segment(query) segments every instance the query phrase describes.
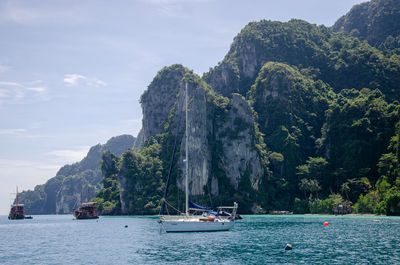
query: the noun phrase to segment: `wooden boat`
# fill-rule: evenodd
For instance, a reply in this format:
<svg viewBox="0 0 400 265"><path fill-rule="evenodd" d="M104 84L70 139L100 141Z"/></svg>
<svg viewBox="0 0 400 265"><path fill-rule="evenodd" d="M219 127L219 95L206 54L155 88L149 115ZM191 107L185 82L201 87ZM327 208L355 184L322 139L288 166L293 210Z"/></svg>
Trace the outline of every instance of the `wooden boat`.
<svg viewBox="0 0 400 265"><path fill-rule="evenodd" d="M16 203L16 204L11 205L10 213L9 214L8 219L12 220L16 220L25 219L24 205Z"/></svg>
<svg viewBox="0 0 400 265"><path fill-rule="evenodd" d="M95 219L99 218L98 214L97 213L97 209L96 202L89 202L87 203L82 203L80 207L76 210L73 212L73 214L76 219Z"/></svg>
<svg viewBox="0 0 400 265"><path fill-rule="evenodd" d="M18 198L18 186L16 190L16 195L15 204L12 204L8 218L10 220L16 220L27 219L31 219L34 217L30 216L27 216L25 215L24 204L20 204Z"/></svg>

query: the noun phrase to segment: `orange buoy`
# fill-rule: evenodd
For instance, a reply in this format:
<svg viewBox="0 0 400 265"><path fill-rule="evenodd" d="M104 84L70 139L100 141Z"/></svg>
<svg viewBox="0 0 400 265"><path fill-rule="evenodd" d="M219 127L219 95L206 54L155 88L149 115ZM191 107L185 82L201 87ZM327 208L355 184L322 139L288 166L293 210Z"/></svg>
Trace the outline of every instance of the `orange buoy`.
<svg viewBox="0 0 400 265"><path fill-rule="evenodd" d="M324 225L325 226L329 226L329 223L328 222L324 222L323 226Z"/></svg>

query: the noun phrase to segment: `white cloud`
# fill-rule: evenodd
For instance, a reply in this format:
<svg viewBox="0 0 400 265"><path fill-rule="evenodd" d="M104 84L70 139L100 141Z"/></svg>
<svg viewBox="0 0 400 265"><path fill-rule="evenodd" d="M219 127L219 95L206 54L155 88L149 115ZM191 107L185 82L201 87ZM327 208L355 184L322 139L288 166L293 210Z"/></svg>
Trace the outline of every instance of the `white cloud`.
<svg viewBox="0 0 400 265"><path fill-rule="evenodd" d="M20 24L29 24L36 20L40 17L39 13L32 9L26 8L27 7L22 7L11 4L11 2L5 2L7 3L3 3L2 10L2 14L4 18L10 21Z"/></svg>
<svg viewBox="0 0 400 265"><path fill-rule="evenodd" d="M29 130L21 128L9 128L7 129L0 129L0 136L7 137L15 137L27 139L34 139L43 138L47 138L50 136L42 135L37 135L31 134ZM31 127L31 129L34 128L36 127Z"/></svg>
<svg viewBox="0 0 400 265"><path fill-rule="evenodd" d="M0 135L18 136L19 136L26 133L28 131L25 129L0 129Z"/></svg>
<svg viewBox="0 0 400 265"><path fill-rule="evenodd" d="M30 82L25 85L25 89L28 90L37 92L42 93L40 92L45 92L47 90L46 87L42 86L43 82L42 80L35 80Z"/></svg>
<svg viewBox="0 0 400 265"><path fill-rule="evenodd" d="M44 87L26 87L27 90L38 92L40 93L41 92L45 92L46 90L46 88Z"/></svg>
<svg viewBox="0 0 400 265"><path fill-rule="evenodd" d="M64 161L61 163L65 164L78 162L83 159L86 155L90 147L88 146L83 146L75 149L71 149L55 150L47 153L47 155L52 156L54 160L60 161Z"/></svg>
<svg viewBox="0 0 400 265"><path fill-rule="evenodd" d="M35 171L39 171L44 173L52 172L47 176L55 175L56 171L63 165L61 164L47 164L29 160L21 160L5 159L1 159L0 157L0 169L1 171L0 178L4 178L7 174L5 173L9 173L11 175L20 171L24 171L28 170ZM34 183L37 184L41 184L39 183Z"/></svg>
<svg viewBox="0 0 400 265"><path fill-rule="evenodd" d="M65 84L73 86L78 84L79 80L84 80L88 79L84 76L77 74L65 74L63 79Z"/></svg>
<svg viewBox="0 0 400 265"><path fill-rule="evenodd" d="M8 86L19 87L23 87L23 85L19 83L14 82L0 81L0 86Z"/></svg>
<svg viewBox="0 0 400 265"><path fill-rule="evenodd" d="M107 83L99 79L95 78L91 78L84 76L80 74L65 74L63 79L64 83L68 86L72 86L85 85L93 87L107 86Z"/></svg>
<svg viewBox="0 0 400 265"><path fill-rule="evenodd" d="M0 2L0 15L1 19L14 23L27 26L38 25L42 24L59 22L78 23L84 20L86 18L83 16L78 16L77 13L81 10L77 8L73 9L70 5L69 8L59 8L59 5L52 6L50 5L41 5L34 1L10 1L4 0Z"/></svg>
<svg viewBox="0 0 400 265"><path fill-rule="evenodd" d="M97 79L89 79L87 84L90 86L98 87L99 86L107 86L107 82L106 84L104 81Z"/></svg>
<svg viewBox="0 0 400 265"><path fill-rule="evenodd" d="M27 83L21 83L6 81L0 81L0 104L5 101L9 102L18 101L24 98L25 97L27 92L33 92L37 94L43 94L47 89L45 86L41 85L42 83L41 79Z"/></svg>

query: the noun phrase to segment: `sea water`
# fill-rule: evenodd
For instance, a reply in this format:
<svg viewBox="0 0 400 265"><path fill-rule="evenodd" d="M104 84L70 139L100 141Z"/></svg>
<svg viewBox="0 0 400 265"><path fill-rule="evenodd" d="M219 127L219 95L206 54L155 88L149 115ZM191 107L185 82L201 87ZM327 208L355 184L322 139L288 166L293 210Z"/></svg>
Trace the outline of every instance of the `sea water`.
<svg viewBox="0 0 400 265"><path fill-rule="evenodd" d="M160 233L159 225L156 217L101 217L96 220L74 220L72 215L49 215L45 216L36 216L31 220L8 220L6 216L0 216L0 264L277 264L281 263L292 264L400 264L400 217L322 216L293 215L289 216L244 216L243 220L237 221L233 230L225 232L193 233ZM285 251L286 244L291 244L294 249ZM329 226L323 226L324 222L328 222Z"/></svg>

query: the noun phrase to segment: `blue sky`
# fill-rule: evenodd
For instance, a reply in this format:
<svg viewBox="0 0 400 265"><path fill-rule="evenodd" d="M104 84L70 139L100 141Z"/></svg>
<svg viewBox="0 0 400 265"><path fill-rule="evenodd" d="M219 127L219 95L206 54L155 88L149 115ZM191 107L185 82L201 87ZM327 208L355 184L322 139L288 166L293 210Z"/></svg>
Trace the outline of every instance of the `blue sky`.
<svg viewBox="0 0 400 265"><path fill-rule="evenodd" d="M142 116L139 97L162 67L176 63L180 63L201 75L222 60L235 36L247 23L263 19L285 21L295 18L303 19L311 23L330 26L355 4L362 2L357 0L337 0L333 1L307 0L300 1L286 0L275 1L269 0L143 0L121 1L95 0L77 1L45 0L39 1L1 0L0 6L0 214L7 214L16 185L21 190L30 189L54 176L61 166L81 160L86 154L90 146L105 142L111 137L123 134L137 135L140 129Z"/></svg>

